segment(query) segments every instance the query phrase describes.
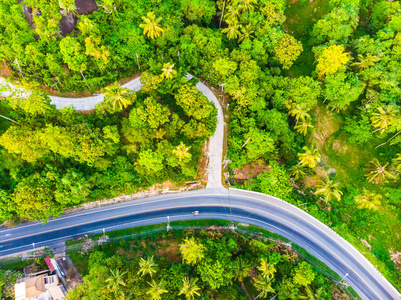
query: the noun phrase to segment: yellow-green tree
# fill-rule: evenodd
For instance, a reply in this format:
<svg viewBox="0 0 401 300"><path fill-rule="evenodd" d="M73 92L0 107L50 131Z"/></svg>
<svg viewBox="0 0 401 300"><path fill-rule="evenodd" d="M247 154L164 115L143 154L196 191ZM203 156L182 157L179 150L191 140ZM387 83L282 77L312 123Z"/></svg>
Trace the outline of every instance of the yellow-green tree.
<svg viewBox="0 0 401 300"><path fill-rule="evenodd" d="M371 118L372 124L375 127L383 133L393 121L397 114L397 112L394 106L390 105L384 108L380 107L377 108L378 112L373 113Z"/></svg>
<svg viewBox="0 0 401 300"><path fill-rule="evenodd" d="M274 49L275 56L273 57L276 59L283 65L283 69L288 69L292 66L294 61L298 58L303 49L302 42L298 41L291 35L285 33L278 43Z"/></svg>
<svg viewBox="0 0 401 300"><path fill-rule="evenodd" d="M177 73L177 71L173 69L174 65L175 64L166 63L163 65L162 72L163 72L161 76L162 78L173 79L173 78Z"/></svg>
<svg viewBox="0 0 401 300"><path fill-rule="evenodd" d="M323 179L319 179L317 183L317 189L315 192L316 195L320 195L324 197L325 202L329 202L334 198L340 201L343 193L338 187L339 185L338 181L336 184L333 180L330 180L327 174Z"/></svg>
<svg viewBox="0 0 401 300"><path fill-rule="evenodd" d="M165 289L165 282L163 279L158 282L155 282L155 280L153 278L152 281L147 283L151 286L150 287L146 293L148 295L149 295L152 300L159 300L161 299L161 295L165 293L168 293L168 290Z"/></svg>
<svg viewBox="0 0 401 300"><path fill-rule="evenodd" d="M160 27L160 23L162 19L162 17L160 17L156 19L154 12L148 12L146 16L147 17L143 16L141 17L145 24L140 24L139 27L144 29L143 33L145 36L145 34L152 39L156 38L161 36L164 30Z"/></svg>
<svg viewBox="0 0 401 300"><path fill-rule="evenodd" d="M317 163L321 161L321 158L319 153L318 150L313 147L310 150L308 147L304 146L302 149L306 152L302 153L298 153L298 156L300 160L300 164L304 166L309 166L307 167L313 168L315 167Z"/></svg>
<svg viewBox="0 0 401 300"><path fill-rule="evenodd" d="M260 272L261 270L263 278L264 277L274 277L275 272L276 274L276 269L274 264L269 264L263 257L260 262L260 266L257 267Z"/></svg>
<svg viewBox="0 0 401 300"><path fill-rule="evenodd" d="M384 183L388 177L391 179L396 177L387 170L388 163L384 164L382 164L376 157L372 160L365 166L364 171L365 171L369 172L364 176L368 179L369 182L378 184L380 183Z"/></svg>
<svg viewBox="0 0 401 300"><path fill-rule="evenodd" d="M195 297L195 295L200 296L199 290L200 291L201 290L196 284L198 278L193 278L185 277L187 278L183 278L183 285L178 295L184 295L187 300L196 298Z"/></svg>
<svg viewBox="0 0 401 300"><path fill-rule="evenodd" d="M149 274L152 278L152 275L156 273L157 267L158 265L154 262L153 258L155 257L151 256L146 259L141 258L139 262L139 267L138 274L142 274L140 275L142 276Z"/></svg>
<svg viewBox="0 0 401 300"><path fill-rule="evenodd" d="M317 70L319 80L323 80L326 75L336 73L340 71L345 71L346 65L349 61L349 54L345 52L345 49L343 45L332 45L327 47L326 47L318 57L317 60L317 65L316 72Z"/></svg>
<svg viewBox="0 0 401 300"><path fill-rule="evenodd" d="M196 264L198 262L202 259L204 258L204 247L201 243L196 241L194 237L190 237L192 238L187 238L185 239L183 244L180 245L180 250L183 257L183 259L187 264L192 265Z"/></svg>
<svg viewBox="0 0 401 300"><path fill-rule="evenodd" d="M104 99L103 101L109 109L110 108L115 111L122 111L128 106L132 104L136 97L136 94L127 88L122 87L116 82L113 84L108 86L101 91L104 95Z"/></svg>

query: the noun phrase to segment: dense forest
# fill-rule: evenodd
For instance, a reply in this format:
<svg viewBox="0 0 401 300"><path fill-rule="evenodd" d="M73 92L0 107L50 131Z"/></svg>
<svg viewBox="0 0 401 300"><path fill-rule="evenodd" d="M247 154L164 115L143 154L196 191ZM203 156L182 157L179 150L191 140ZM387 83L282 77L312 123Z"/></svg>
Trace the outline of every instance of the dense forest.
<svg viewBox="0 0 401 300"><path fill-rule="evenodd" d="M367 0L316 0L312 1L258 0L184 0L159 1L102 0L89 9L80 7L81 1L0 0L1 73L33 93L26 99L15 95L1 101L0 114L12 120L1 119L0 128L0 220L41 219L60 214L63 209L86 201L115 196L168 179L176 181L194 178L204 141L214 131L216 110L194 87L195 82L184 79L183 75L188 71L215 87L223 87L230 104L230 120L228 128L229 173L269 166L269 172L252 172L235 185L279 197L297 205L330 226L367 256L392 283L400 289L401 249L401 191L400 187L401 155L400 74L401 66L401 5L399 1ZM106 96L105 101L95 111L82 114L69 109L55 111L45 94L96 91L102 88ZM144 88L138 93L131 93L113 82L143 71Z"/></svg>
<svg viewBox="0 0 401 300"><path fill-rule="evenodd" d="M255 299L258 295L260 299L269 299L277 294L278 299L350 299L347 295L337 286L308 263L304 261L293 251L274 243L264 242L232 233L225 233L204 230L194 232L167 234L154 238L144 237L138 240L130 241L123 240L119 242L96 247L89 257L82 254L74 255L74 260L79 266L83 266L81 272L85 274L83 278L84 282L68 294L67 299L203 299Z"/></svg>

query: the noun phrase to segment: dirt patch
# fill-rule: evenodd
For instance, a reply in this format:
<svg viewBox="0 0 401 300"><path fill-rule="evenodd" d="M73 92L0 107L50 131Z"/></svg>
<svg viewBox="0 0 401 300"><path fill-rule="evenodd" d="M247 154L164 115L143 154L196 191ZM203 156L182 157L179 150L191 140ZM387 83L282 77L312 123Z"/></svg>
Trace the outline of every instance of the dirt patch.
<svg viewBox="0 0 401 300"><path fill-rule="evenodd" d="M234 177L233 175L232 178L237 179L246 179L253 178L260 174L260 173L269 172L270 170L270 166L265 166L260 162L252 162L243 166L243 168L233 169L234 173Z"/></svg>
<svg viewBox="0 0 401 300"><path fill-rule="evenodd" d="M315 119L318 121L316 128L316 131L313 136L315 140L316 144L316 146L320 149L322 149L325 145L326 139L339 130L340 126L340 124L336 121L333 113L324 109L325 108L317 107L315 112L316 116L319 116Z"/></svg>
<svg viewBox="0 0 401 300"><path fill-rule="evenodd" d="M157 248L156 251L156 256L166 257L169 262L177 262L181 263L182 261L179 248L179 244L176 241L166 240L159 241L163 246Z"/></svg>
<svg viewBox="0 0 401 300"><path fill-rule="evenodd" d="M13 74L12 70L9 68L8 64L4 61L0 63L0 75L3 76L7 77L11 77Z"/></svg>
<svg viewBox="0 0 401 300"><path fill-rule="evenodd" d="M24 268L23 271L25 275L29 275L38 273L43 272L49 269L46 266L46 268L42 266L35 262L34 263Z"/></svg>

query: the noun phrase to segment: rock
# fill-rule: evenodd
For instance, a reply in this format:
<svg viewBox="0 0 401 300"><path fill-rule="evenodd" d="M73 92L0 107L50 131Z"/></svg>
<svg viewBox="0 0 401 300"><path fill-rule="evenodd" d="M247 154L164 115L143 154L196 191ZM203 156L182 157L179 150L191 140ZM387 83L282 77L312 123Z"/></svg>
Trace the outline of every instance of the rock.
<svg viewBox="0 0 401 300"><path fill-rule="evenodd" d="M97 5L95 1L91 0L75 0L76 10L77 8L77 13L80 15L85 15L90 14L97 10Z"/></svg>
<svg viewBox="0 0 401 300"><path fill-rule="evenodd" d="M76 18L70 13L66 14L68 15L63 16L61 20L60 21L60 28L61 34L64 38L65 37L74 30L77 22Z"/></svg>

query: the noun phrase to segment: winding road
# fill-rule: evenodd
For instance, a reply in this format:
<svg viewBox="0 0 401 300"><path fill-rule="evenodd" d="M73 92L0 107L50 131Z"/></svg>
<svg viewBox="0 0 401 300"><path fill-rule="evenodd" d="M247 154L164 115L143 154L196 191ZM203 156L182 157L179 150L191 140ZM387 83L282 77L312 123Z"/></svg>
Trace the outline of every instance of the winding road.
<svg viewBox="0 0 401 300"><path fill-rule="evenodd" d="M326 264L341 276L358 294L363 299L401 299L401 295L375 268L361 253L331 229L302 210L275 197L253 192L223 188L221 180L222 149L224 137L224 118L222 109L216 97L203 83L199 82L196 86L218 107L217 127L216 132L209 142L208 188L202 190L164 195L112 205L100 208L64 215L45 224L33 222L10 228L0 228L0 257L31 249L34 242L36 247L47 246L87 233L95 233L129 227L166 222L169 215L170 221L198 218L218 218L256 225L282 235L302 247ZM92 108L103 99L102 95L78 99L70 98L50 97L57 108L72 105L78 110L87 110ZM141 86L139 78L124 85L133 90L139 90ZM195 216L190 212L198 209L199 215Z"/></svg>

